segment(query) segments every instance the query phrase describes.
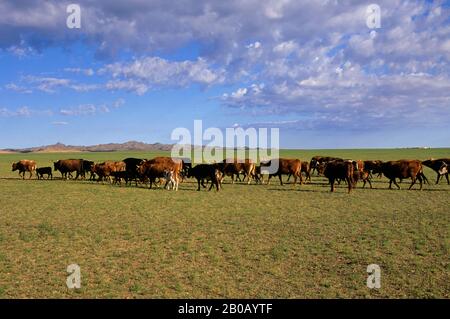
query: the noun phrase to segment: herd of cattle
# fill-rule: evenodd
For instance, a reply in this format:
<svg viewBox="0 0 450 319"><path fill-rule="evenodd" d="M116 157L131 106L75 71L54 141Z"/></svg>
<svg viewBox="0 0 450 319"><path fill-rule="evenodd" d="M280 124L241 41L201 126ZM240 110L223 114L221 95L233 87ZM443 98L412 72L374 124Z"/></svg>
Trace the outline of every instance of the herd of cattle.
<svg viewBox="0 0 450 319"><path fill-rule="evenodd" d="M54 167L43 167L37 168L36 162L32 160L23 160L12 164L12 171L18 171L22 178L25 179L25 173L29 172L30 179L35 171L38 179L43 179L45 174L48 179L53 179L53 171L59 171L63 179L73 178L72 173L76 173L75 179L86 179L89 174L89 180L103 181L107 180L114 184L119 184L123 181L127 184L134 182L136 186L140 183L149 184L150 189L154 185L165 183L164 188L178 190L178 185L186 178L196 178L199 191L201 186L206 188L205 182L211 182L209 190L215 187L217 191L222 187L222 182L225 176L230 176L232 183L243 174L243 181L265 184L264 176L267 176L267 185L272 177L277 177L283 186L282 176L287 175L294 178L294 185L298 181L302 185L305 177L306 181L311 181L311 176L315 171L317 175L328 178L332 193L335 189L335 183L346 182L349 193L362 180L364 188L367 182L372 189L371 179L376 175L380 178L383 174L389 181L390 190L393 184L400 189L396 180L411 179L410 189L418 181L422 190L422 183L429 183L423 171L423 167L427 166L437 173L436 185L444 175L449 185L448 169L450 158L419 160L401 160L384 162L379 160L350 160L333 157L315 156L309 161L282 158L263 161L258 165L249 159L244 160L226 159L219 163L191 165L190 159L163 157L158 157L148 160L133 158L127 158L120 162L110 161L99 163L81 159L60 160L54 163Z"/></svg>

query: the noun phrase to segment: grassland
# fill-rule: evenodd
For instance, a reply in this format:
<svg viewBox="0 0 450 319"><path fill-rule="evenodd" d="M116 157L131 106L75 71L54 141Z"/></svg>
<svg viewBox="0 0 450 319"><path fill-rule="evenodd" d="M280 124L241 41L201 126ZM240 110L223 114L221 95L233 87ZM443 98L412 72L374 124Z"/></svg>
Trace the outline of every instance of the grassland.
<svg viewBox="0 0 450 319"><path fill-rule="evenodd" d="M193 180L182 183L178 192L140 187L122 187L83 181L54 181L19 180L17 172L11 172L11 162L22 158L35 159L39 166L50 166L52 160L67 158L84 158L98 161L120 159L131 156L149 158L163 153L116 153L58 154L0 154L0 297L91 298L101 297L110 298L229 298L327 298L332 297L381 298L450 297L450 260L449 256L450 204L450 186L443 182L439 185L425 185L423 191L407 191L407 181L402 182L402 190L388 190L386 179L374 179L374 190L359 188L348 196L344 184L332 195L324 179L313 177L312 185L281 185L275 181L270 185L225 184L222 192L197 192ZM315 155L333 155L357 159L383 159L450 157L450 149L412 150L347 150L283 151L282 156L308 159ZM73 262L81 266L82 286L78 291L66 288L66 267ZM366 267L373 262L381 267L381 289L370 290L366 286ZM425 173L432 183L436 174L426 169Z"/></svg>

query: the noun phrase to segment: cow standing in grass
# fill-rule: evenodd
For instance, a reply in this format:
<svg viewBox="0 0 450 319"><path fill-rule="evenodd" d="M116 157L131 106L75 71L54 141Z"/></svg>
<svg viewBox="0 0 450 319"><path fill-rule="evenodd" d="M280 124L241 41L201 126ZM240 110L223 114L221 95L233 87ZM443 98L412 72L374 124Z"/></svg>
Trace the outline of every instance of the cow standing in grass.
<svg viewBox="0 0 450 319"><path fill-rule="evenodd" d="M243 182L247 177L247 184L250 184L252 178L254 177L256 164L250 159L243 160L230 158L232 159L225 159L220 163L216 163L216 168L220 170L224 178L226 176L231 176L232 180L232 184L234 184L235 178L235 175L240 181L239 174L244 174Z"/></svg>
<svg viewBox="0 0 450 319"><path fill-rule="evenodd" d="M431 159L423 161L422 162L423 165L428 167L430 168L437 173L436 185L437 184L438 184L440 180L444 175L446 179L448 184L450 185L450 183L448 175L448 171L446 168L450 163L450 158L442 158L440 159Z"/></svg>
<svg viewBox="0 0 450 319"><path fill-rule="evenodd" d="M143 159L135 158L127 158L122 161L125 163L125 171L127 172L128 182L130 182L134 180L137 187L139 176L138 167L143 161Z"/></svg>
<svg viewBox="0 0 450 319"><path fill-rule="evenodd" d="M75 179L78 179L79 176L83 176L83 159L70 159L66 160L60 160L56 162L54 162L54 171L58 171L60 172L63 179L68 179L68 175L72 172L76 172L76 176Z"/></svg>
<svg viewBox="0 0 450 319"><path fill-rule="evenodd" d="M281 184L283 186L282 175L290 175L294 176L294 186L297 182L298 177L301 185L303 182L302 173L301 175L302 162L298 159L290 159L281 158L277 159L273 159L263 163L261 163L261 170L269 170L268 184L270 183L270 179L274 176L278 176Z"/></svg>
<svg viewBox="0 0 450 319"><path fill-rule="evenodd" d="M392 182L396 185L399 190L400 186L396 183L396 178L402 179L411 178L412 181L409 189L419 180L420 186L420 191L422 188L423 177L422 179L423 169L421 161L417 160L399 160L397 161L391 161L385 162L381 164L381 170L384 176L386 176L389 180L389 189L392 189Z"/></svg>
<svg viewBox="0 0 450 319"><path fill-rule="evenodd" d="M157 157L150 160L143 161L138 167L138 171L142 179L148 179L150 183L149 188L152 188L152 185L155 183L156 179L161 179L165 178L167 174L166 171L173 171L173 177L178 185L182 168L182 160L173 159L170 157ZM167 187L167 180L166 185Z"/></svg>
<svg viewBox="0 0 450 319"><path fill-rule="evenodd" d="M325 165L323 171L324 176L328 179L331 186L331 192L335 192L335 182L338 180L345 180L347 184L349 194L354 186L354 166L353 161L347 160L348 161L336 160L335 161L331 161L324 164Z"/></svg>
<svg viewBox="0 0 450 319"><path fill-rule="evenodd" d="M222 177L222 172L218 168L218 164L199 164L189 170L188 177L192 177L196 178L198 185L197 191L200 191L200 186L206 188L204 181L211 181L211 184L209 188L209 192L214 185L218 192L222 187L221 183Z"/></svg>
<svg viewBox="0 0 450 319"><path fill-rule="evenodd" d="M52 170L52 168L50 167L41 167L36 169L37 178L39 179L43 179L45 174L46 176L47 174L47 179L53 179Z"/></svg>
<svg viewBox="0 0 450 319"><path fill-rule="evenodd" d="M19 175L23 178L21 179L25 179L25 173L28 172L30 173L29 179L31 179L32 176L34 171L36 171L36 162L33 160L19 160L21 161L12 164L12 170L13 172L17 170L19 171Z"/></svg>

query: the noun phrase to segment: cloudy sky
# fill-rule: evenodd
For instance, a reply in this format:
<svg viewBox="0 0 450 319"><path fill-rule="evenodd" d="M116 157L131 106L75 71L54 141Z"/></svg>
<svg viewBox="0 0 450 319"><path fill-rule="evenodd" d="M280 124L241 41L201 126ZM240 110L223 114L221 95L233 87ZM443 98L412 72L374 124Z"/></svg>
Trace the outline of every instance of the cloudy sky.
<svg viewBox="0 0 450 319"><path fill-rule="evenodd" d="M380 1L220 0L214 1L182 0L178 1L120 0L39 1L0 0L0 148L34 146L59 142L82 145L133 140L169 143L172 130L178 127L192 128L194 119L202 119L204 127L279 127L282 147L315 148L430 146L450 146L450 1ZM81 28L67 28L67 6L72 2L81 5ZM367 7L373 3L379 5L381 26L375 29Z"/></svg>

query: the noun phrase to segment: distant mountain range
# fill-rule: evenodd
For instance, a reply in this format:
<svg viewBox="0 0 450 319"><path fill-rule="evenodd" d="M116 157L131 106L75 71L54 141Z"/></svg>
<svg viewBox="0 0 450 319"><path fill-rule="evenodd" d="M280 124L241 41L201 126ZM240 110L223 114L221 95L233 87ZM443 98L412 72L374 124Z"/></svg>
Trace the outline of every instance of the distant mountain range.
<svg viewBox="0 0 450 319"><path fill-rule="evenodd" d="M169 144L165 144L157 143L149 144L141 142L133 141L129 141L124 143L115 143L101 144L89 146L80 146L66 145L61 143L57 143L52 145L41 146L28 148L16 149L6 149L0 150L0 152L8 153L11 152L27 153L34 152L43 152L41 153L50 152L100 152L123 151L170 151L173 145Z"/></svg>

